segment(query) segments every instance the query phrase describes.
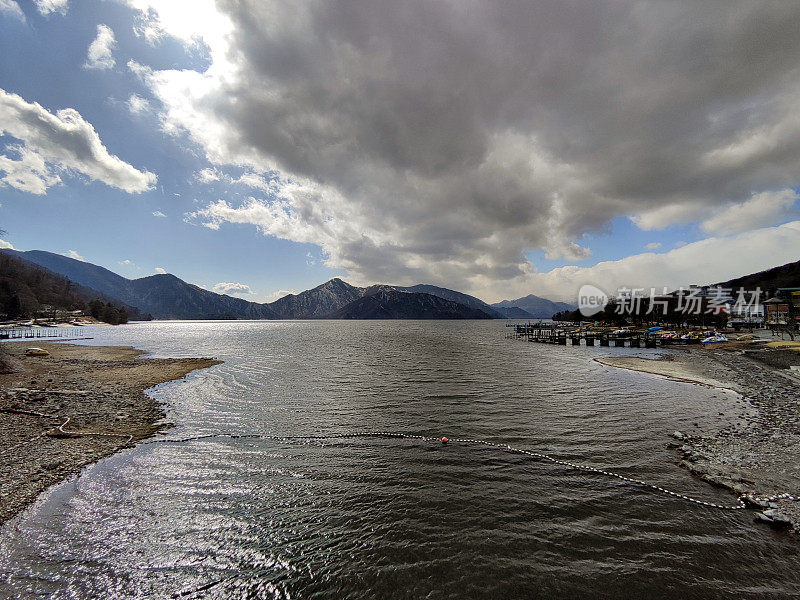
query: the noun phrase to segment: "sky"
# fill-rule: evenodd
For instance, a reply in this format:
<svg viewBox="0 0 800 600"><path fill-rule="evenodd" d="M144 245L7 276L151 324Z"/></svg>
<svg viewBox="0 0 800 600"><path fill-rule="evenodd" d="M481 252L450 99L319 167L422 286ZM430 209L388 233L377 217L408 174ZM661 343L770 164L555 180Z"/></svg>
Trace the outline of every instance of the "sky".
<svg viewBox="0 0 800 600"><path fill-rule="evenodd" d="M491 302L533 294L557 300L573 300L581 284L607 289L712 283L800 259L800 3L791 1L534 0L498 2L453 1L81 0L0 0L0 226L5 231L0 246L57 252L100 265L131 278L167 272L212 290L263 303L339 276L356 285L428 283L461 290Z"/></svg>

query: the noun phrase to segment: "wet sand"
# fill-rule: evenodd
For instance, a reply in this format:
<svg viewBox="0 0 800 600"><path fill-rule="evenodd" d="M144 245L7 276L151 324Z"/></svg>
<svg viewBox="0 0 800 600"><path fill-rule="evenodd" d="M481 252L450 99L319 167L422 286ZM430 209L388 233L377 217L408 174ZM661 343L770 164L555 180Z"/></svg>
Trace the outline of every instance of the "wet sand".
<svg viewBox="0 0 800 600"><path fill-rule="evenodd" d="M748 415L736 413L737 423L717 432L702 432L690 435L682 432L675 432L676 441L671 443L682 453L681 465L702 479L740 494L751 494L761 497L770 497L784 493L800 498L800 380L786 369L772 367L774 357L766 361L759 353L743 354L740 349L711 348L695 348L685 351L672 353L656 359L633 357L613 357L595 360L605 365L660 375L680 381L731 389L740 394L754 410ZM761 507L769 513L756 513L756 518L778 529L790 523L795 532L800 531L800 502L784 499L766 503Z"/></svg>
<svg viewBox="0 0 800 600"><path fill-rule="evenodd" d="M220 364L216 360L205 358L173 359L142 359L143 352L129 347L95 347L50 343L34 343L28 342L3 343L2 347L17 372L0 374L0 524L25 508L45 489L79 472L83 467L149 436L165 426L163 409L143 391L162 383L182 378L192 371ZM38 357L25 356L25 350L33 345L47 350L51 355Z"/></svg>
<svg viewBox="0 0 800 600"><path fill-rule="evenodd" d="M623 368L662 376L673 380L722 388L729 387L722 381L716 378L710 373L709 365L695 362L682 357L669 354L656 359L636 357L607 357L593 359L598 363L619 368Z"/></svg>

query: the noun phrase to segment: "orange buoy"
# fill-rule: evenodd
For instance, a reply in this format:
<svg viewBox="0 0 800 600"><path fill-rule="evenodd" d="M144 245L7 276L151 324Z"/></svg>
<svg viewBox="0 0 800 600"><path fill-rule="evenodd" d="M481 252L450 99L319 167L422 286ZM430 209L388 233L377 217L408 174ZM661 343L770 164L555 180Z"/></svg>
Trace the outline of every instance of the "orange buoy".
<svg viewBox="0 0 800 600"><path fill-rule="evenodd" d="M449 441L447 437L442 437L441 441L443 445L446 445L448 442Z"/></svg>

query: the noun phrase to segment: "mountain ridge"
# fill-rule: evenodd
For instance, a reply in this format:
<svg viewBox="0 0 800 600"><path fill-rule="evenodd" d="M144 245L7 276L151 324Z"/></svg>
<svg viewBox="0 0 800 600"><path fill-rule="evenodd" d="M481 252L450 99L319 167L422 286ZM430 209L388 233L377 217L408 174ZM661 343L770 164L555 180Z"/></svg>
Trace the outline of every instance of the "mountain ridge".
<svg viewBox="0 0 800 600"><path fill-rule="evenodd" d="M744 288L750 292L759 286L764 293L773 292L778 288L789 287L800 287L800 260L796 261L754 273L735 278L715 285L725 288L730 288L734 293L740 288Z"/></svg>
<svg viewBox="0 0 800 600"><path fill-rule="evenodd" d="M462 319L493 319L491 315L478 309L471 308L459 303L429 294L399 290L391 286L372 286L380 289L365 294L330 315L333 319L437 319L441 320Z"/></svg>
<svg viewBox="0 0 800 600"><path fill-rule="evenodd" d="M137 308L127 304L91 288L76 283L66 277L30 261L11 254L0 254L0 311L9 319L21 317L34 317L46 306L55 313L76 310L83 310L91 312L101 320L114 323L125 322L130 318L141 320L151 319L150 315L144 314Z"/></svg>
<svg viewBox="0 0 800 600"><path fill-rule="evenodd" d="M412 286L391 286L397 289L403 291L418 293L424 293L462 304L470 308L480 310L495 318L508 318L491 305L474 296L446 288L444 288L430 284L417 284Z"/></svg>
<svg viewBox="0 0 800 600"><path fill-rule="evenodd" d="M184 281L172 274L158 274L136 279L127 279L103 267L45 251L20 251L7 249L0 252L26 260L75 282L160 319L316 319L335 318L344 307L364 298L382 294L382 303L375 299L351 306L343 318L359 318L358 307L362 307L371 315L363 318L495 318L500 314L495 311L473 308L485 304L477 298L451 290L434 286L422 286L444 295L462 298L474 306L469 306L437 295L403 291L394 286L379 284L363 288L354 286L336 277L309 290L285 296L271 303L258 303L210 291Z"/></svg>

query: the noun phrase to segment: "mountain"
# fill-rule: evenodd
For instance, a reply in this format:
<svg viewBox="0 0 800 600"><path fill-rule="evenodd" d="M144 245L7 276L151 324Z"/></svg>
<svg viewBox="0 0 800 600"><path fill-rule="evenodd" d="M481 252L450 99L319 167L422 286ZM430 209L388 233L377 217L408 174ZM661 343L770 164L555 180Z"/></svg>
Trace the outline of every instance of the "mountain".
<svg viewBox="0 0 800 600"><path fill-rule="evenodd" d="M18 257L60 274L77 284L90 287L119 303L134 306L158 319L326 319L330 318L445 319L469 319L502 318L502 315L475 297L435 286L421 285L401 289L383 284L360 289L336 277L310 290L285 296L269 304L262 304L212 292L186 282L173 275L163 274L130 280L102 267L60 255L42 251L29 251L1 250L1 254Z"/></svg>
<svg viewBox="0 0 800 600"><path fill-rule="evenodd" d="M724 288L730 288L735 292L740 288L751 291L758 287L764 292L774 293L777 288L790 287L800 287L800 260L780 266L720 283L714 284Z"/></svg>
<svg viewBox="0 0 800 600"><path fill-rule="evenodd" d="M499 306L492 309L501 314L503 318L512 319L527 319L536 318L530 313L516 306Z"/></svg>
<svg viewBox="0 0 800 600"><path fill-rule="evenodd" d="M135 305L135 299L130 288L131 281L105 268L58 254L38 250L26 251L8 250L2 250L3 254L14 256L43 267L68 279L75 283L88 287L128 304Z"/></svg>
<svg viewBox="0 0 800 600"><path fill-rule="evenodd" d="M427 284L418 284L413 286L394 286L397 290L409 292L429 294L435 296L461 304L471 308L479 310L495 318L508 318L503 312L496 309L485 302L473 296L449 289ZM512 317L515 318L526 318L531 315L526 315L526 317Z"/></svg>
<svg viewBox="0 0 800 600"><path fill-rule="evenodd" d="M328 318L339 319L489 319L493 317L483 311L433 295L423 293L407 292L386 286L377 286L378 290L373 292L369 292L331 314Z"/></svg>
<svg viewBox="0 0 800 600"><path fill-rule="evenodd" d="M327 318L331 314L355 300L363 297L365 289L352 286L337 277L310 290L297 294L290 294L273 302L268 306L282 319L306 319Z"/></svg>
<svg viewBox="0 0 800 600"><path fill-rule="evenodd" d="M496 309L501 309L515 307L519 308L528 313L531 318L551 318L553 314L563 311L576 310L576 306L568 303L551 301L534 295L530 295L514 300L506 300L490 305Z"/></svg>
<svg viewBox="0 0 800 600"><path fill-rule="evenodd" d="M8 319L35 317L42 312L51 313L85 310L101 320L113 323L125 322L129 319L149 319L150 315L141 314L138 309L85 286L77 284L65 277L36 264L11 254L0 254L0 312Z"/></svg>
<svg viewBox="0 0 800 600"><path fill-rule="evenodd" d="M185 282L172 274L159 274L130 281L132 291L136 301L136 305L160 319L275 319L280 317L266 304L254 303L242 299L215 293Z"/></svg>
<svg viewBox="0 0 800 600"><path fill-rule="evenodd" d="M172 275L155 275L138 279L130 280L99 266L45 251L28 251L2 250L3 254L18 257L57 273L80 285L89 287L121 303L132 306L159 319L217 319L221 318L268 319L279 318L269 306L215 293L187 283Z"/></svg>

